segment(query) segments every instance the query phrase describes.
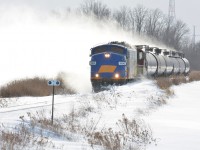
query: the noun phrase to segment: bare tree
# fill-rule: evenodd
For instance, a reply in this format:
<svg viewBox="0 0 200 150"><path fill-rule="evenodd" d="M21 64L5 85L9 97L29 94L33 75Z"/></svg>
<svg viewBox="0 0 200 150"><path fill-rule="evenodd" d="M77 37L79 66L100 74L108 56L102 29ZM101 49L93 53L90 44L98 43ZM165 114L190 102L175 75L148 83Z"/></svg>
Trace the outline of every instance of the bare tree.
<svg viewBox="0 0 200 150"><path fill-rule="evenodd" d="M156 10L149 10L146 18L145 24L145 28L144 30L146 31L144 31L148 36L153 37L159 39L161 32L162 34L163 22L163 16L162 12L158 9L154 9Z"/></svg>
<svg viewBox="0 0 200 150"><path fill-rule="evenodd" d="M104 4L99 1L89 0L85 0L80 6L80 8L78 9L80 13L81 13L85 15L93 16L100 20L107 19L110 17L111 13L110 9Z"/></svg>
<svg viewBox="0 0 200 150"><path fill-rule="evenodd" d="M144 7L140 5L138 5L134 10L135 14L134 12L135 16L135 20L136 28L136 33L137 31L140 35L144 26L145 20L145 19L147 16L147 9Z"/></svg>
<svg viewBox="0 0 200 150"><path fill-rule="evenodd" d="M125 30L128 30L129 28L129 9L125 6L122 7L118 10L115 11L113 15L114 20L118 23L119 23L120 27L121 27Z"/></svg>
<svg viewBox="0 0 200 150"><path fill-rule="evenodd" d="M136 27L135 18L135 11L131 9L129 11L129 28L132 32L133 33L134 33L136 28L135 25Z"/></svg>
<svg viewBox="0 0 200 150"><path fill-rule="evenodd" d="M163 21L163 27L162 34L163 32L162 37L162 42L164 43L168 46L170 46L174 47L173 44L174 37L173 33L174 34L173 32L174 20L173 20L169 17L168 16L164 16Z"/></svg>
<svg viewBox="0 0 200 150"><path fill-rule="evenodd" d="M163 29L163 41L166 45L171 46L178 50L182 48L181 45L182 47L182 42L184 41L184 37L188 35L189 30L186 24L179 20L178 21L174 20L170 19L172 18L166 17L165 19L165 23L166 23Z"/></svg>
<svg viewBox="0 0 200 150"><path fill-rule="evenodd" d="M174 28L174 42L173 44L176 49L180 49L181 47L183 38L189 33L189 30L186 24L183 22L179 20L178 20L175 25Z"/></svg>
<svg viewBox="0 0 200 150"><path fill-rule="evenodd" d="M200 54L200 41L196 43L195 46L197 48L195 48L198 53Z"/></svg>

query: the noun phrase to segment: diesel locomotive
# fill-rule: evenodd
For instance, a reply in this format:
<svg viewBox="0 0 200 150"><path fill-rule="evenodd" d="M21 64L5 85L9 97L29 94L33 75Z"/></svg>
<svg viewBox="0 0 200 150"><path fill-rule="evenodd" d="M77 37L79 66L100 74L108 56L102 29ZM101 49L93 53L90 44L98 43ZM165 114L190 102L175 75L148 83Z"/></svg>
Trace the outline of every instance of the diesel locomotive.
<svg viewBox="0 0 200 150"><path fill-rule="evenodd" d="M92 86L94 91L98 91L102 85L117 84L123 84L131 80L137 79L142 76L146 76L151 77L161 76L180 75L180 74L187 75L190 70L190 65L188 60L184 56L184 54L178 51L162 49L155 47L150 47L147 45L137 45L131 46L124 42L111 42L106 44L96 46L91 49L91 59L90 63L91 69L91 80Z"/></svg>

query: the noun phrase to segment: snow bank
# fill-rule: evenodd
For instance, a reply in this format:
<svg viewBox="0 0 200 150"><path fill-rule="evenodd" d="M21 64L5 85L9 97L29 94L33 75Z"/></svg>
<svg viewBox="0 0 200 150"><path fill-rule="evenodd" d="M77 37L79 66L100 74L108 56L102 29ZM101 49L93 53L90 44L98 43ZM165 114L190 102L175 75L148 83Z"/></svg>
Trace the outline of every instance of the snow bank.
<svg viewBox="0 0 200 150"><path fill-rule="evenodd" d="M173 89L176 95L172 98L170 98L170 103L161 109L146 118L153 130L155 138L158 138L158 145L149 147L148 150L189 150L187 149L195 150L199 150L200 146L200 116L199 118L200 112L200 103L199 99L200 95L199 88L200 90L200 82L191 82L193 83L183 84L179 86L174 86Z"/></svg>

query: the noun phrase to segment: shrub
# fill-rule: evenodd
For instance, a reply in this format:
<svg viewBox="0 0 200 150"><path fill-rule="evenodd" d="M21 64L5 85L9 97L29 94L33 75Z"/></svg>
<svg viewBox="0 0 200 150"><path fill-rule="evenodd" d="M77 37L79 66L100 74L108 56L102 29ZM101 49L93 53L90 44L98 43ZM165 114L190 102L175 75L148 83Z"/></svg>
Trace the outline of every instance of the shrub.
<svg viewBox="0 0 200 150"><path fill-rule="evenodd" d="M181 75L175 75L168 77L160 77L156 78L156 82L158 86L159 87L164 90L167 90L167 92L172 94L174 92L169 91L169 88L173 85L178 85L182 83L185 83L195 81L199 81L200 79L200 71L194 71L190 72L190 73L188 77ZM188 79L189 76L189 81Z"/></svg>
<svg viewBox="0 0 200 150"><path fill-rule="evenodd" d="M192 71L189 75L189 80L190 82L195 81L199 81L200 79L200 71Z"/></svg>
<svg viewBox="0 0 200 150"><path fill-rule="evenodd" d="M27 148L30 149L32 148L30 147L37 146L38 149L48 145L52 147L54 147L53 146L47 137L44 137L42 134L35 136L35 134L31 132L30 127L26 125L24 121L18 125L13 128L15 129L10 130L6 127L2 126L0 126L0 148L1 150L5 150L9 149L10 150L27 149Z"/></svg>
<svg viewBox="0 0 200 150"><path fill-rule="evenodd" d="M50 111L48 114L43 110L39 111L36 111L36 114L31 114L29 111L27 114L29 118L30 126L34 132L36 131L37 133L37 128L40 128L42 130L47 130L52 132L48 132L50 133L54 135L52 136L60 136L65 137L64 127L62 126L62 122L58 119L54 118L53 125L52 123L51 116L50 118L51 114ZM48 116L50 117L47 117Z"/></svg>
<svg viewBox="0 0 200 150"><path fill-rule="evenodd" d="M8 100L5 98L0 98L0 108L7 107L8 105Z"/></svg>
<svg viewBox="0 0 200 150"><path fill-rule="evenodd" d="M182 83L186 83L187 81L185 76L183 75L180 75L176 76L171 76L170 79L173 85L178 85Z"/></svg>
<svg viewBox="0 0 200 150"><path fill-rule="evenodd" d="M164 77L160 77L156 78L156 82L158 86L159 87L164 90L169 90L169 88L173 85L178 85L182 83L186 83L187 81L186 77L182 75L172 75L174 76Z"/></svg>
<svg viewBox="0 0 200 150"><path fill-rule="evenodd" d="M36 77L34 78L30 78L18 80L13 81L4 86L0 88L0 97L8 98L9 97L13 97L30 96L48 96L52 94L52 87L47 85L47 83L48 79ZM56 89L55 92L57 94L71 94L75 92L71 89L65 86L62 81L64 80L60 79L59 80L61 81L61 85L55 88Z"/></svg>
<svg viewBox="0 0 200 150"><path fill-rule="evenodd" d="M76 139L76 135L72 135L72 133L80 133L82 130L82 125L80 121L79 120L79 112L78 112L73 109L72 110L68 115L64 114L63 115L63 116L58 118L54 118L53 122L52 124L51 116L51 112L47 112L44 110L38 111L37 110L35 114L31 114L29 111L27 114L29 119L25 120L31 124L29 124L32 129L32 131L37 132L38 128L39 128L42 130L46 130L48 134L48 136L52 135L53 137L57 136L58 137L62 137L62 138L67 140L71 140L71 141Z"/></svg>
<svg viewBox="0 0 200 150"><path fill-rule="evenodd" d="M158 77L157 79L156 77L156 82L159 88L160 87L161 89L165 89L163 90L167 89L172 86L172 81L167 77Z"/></svg>
<svg viewBox="0 0 200 150"><path fill-rule="evenodd" d="M106 149L111 150L115 150L134 149L141 149L145 147L152 142L156 142L155 138L154 140L153 138L151 129L146 125L145 125L144 121L136 119L130 120L123 114L122 117L123 118L116 123L118 127L119 131L113 131L112 128L106 129L104 129L100 131L90 132L92 133L88 134L89 142L93 145L95 144L104 146Z"/></svg>

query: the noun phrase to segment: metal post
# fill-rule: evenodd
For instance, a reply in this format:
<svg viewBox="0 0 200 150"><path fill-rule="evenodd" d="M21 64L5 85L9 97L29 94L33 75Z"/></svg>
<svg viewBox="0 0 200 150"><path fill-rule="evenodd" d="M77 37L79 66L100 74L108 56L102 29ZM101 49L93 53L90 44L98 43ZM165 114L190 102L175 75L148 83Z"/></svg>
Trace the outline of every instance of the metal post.
<svg viewBox="0 0 200 150"><path fill-rule="evenodd" d="M54 110L54 86L53 84L53 89L52 102L52 124L53 126L53 122Z"/></svg>
<svg viewBox="0 0 200 150"><path fill-rule="evenodd" d="M50 80L46 83L50 86L53 86L53 91L52 95L53 93L52 98L52 116L51 117L52 121L52 125L53 125L54 111L54 95L55 91L54 93L55 89L55 86L59 86L60 85L60 81L56 80Z"/></svg>
<svg viewBox="0 0 200 150"><path fill-rule="evenodd" d="M170 20L174 20L176 18L175 9L175 0L169 0L169 8L168 12L169 10L168 15L170 19Z"/></svg>

